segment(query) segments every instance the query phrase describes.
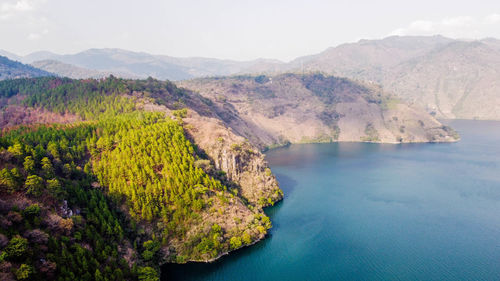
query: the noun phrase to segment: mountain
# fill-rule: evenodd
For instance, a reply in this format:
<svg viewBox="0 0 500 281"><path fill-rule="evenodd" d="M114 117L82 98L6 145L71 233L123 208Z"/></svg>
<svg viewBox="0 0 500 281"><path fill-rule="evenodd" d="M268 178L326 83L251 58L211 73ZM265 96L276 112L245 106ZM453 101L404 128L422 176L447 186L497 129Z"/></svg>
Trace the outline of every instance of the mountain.
<svg viewBox="0 0 500 281"><path fill-rule="evenodd" d="M16 61L13 61L4 56L0 56L0 80L19 78L26 77L34 77L49 76L54 75L50 73L36 68L28 65L26 65Z"/></svg>
<svg viewBox="0 0 500 281"><path fill-rule="evenodd" d="M261 59L250 61L238 61L203 58L181 58L115 49L92 49L72 55L59 55L48 52L37 52L20 58L23 62L32 63L58 75L79 78L98 77L102 73L127 78L144 78L151 77L159 79L186 80L201 77L225 76L240 74L274 74L291 72L300 74L317 72L380 84L387 91L407 102L423 108L438 118L500 119L499 111L498 61L500 57L500 40L492 38L480 40L457 40L438 36L393 36L378 40L362 40L329 48L318 54L301 57L287 63L275 60ZM51 59L51 64L33 61Z"/></svg>
<svg viewBox="0 0 500 281"><path fill-rule="evenodd" d="M447 44L454 41L454 40L439 36L426 37L414 36L401 37L397 36L393 36L380 40L361 40L356 43L343 44L337 47L330 48L316 55L297 58L288 64L286 68L298 70L311 71L322 71L327 73L359 79L380 82L380 78L386 70L400 63L413 58L418 57L436 48Z"/></svg>
<svg viewBox="0 0 500 281"><path fill-rule="evenodd" d="M362 141L395 143L408 142L429 142L454 141L458 138L451 129L441 124L426 112L416 107L409 106L395 97L387 94L375 84L362 84L349 79L317 74L300 75L296 74L283 74L274 76L244 76L204 78L178 82L180 86L195 90L214 103L224 121L236 132L261 147L269 147L289 143L347 141Z"/></svg>
<svg viewBox="0 0 500 281"><path fill-rule="evenodd" d="M297 73L308 73L318 71L328 74L379 83L388 91L408 102L416 104L439 118L488 119L500 120L500 83L499 79L500 41L492 38L480 40L456 40L438 36L425 37L413 36L394 36L379 40L361 40L357 43L343 44L315 55L298 58L287 64L273 64L261 67L261 69L249 68L243 72L277 73L291 71Z"/></svg>
<svg viewBox="0 0 500 281"><path fill-rule="evenodd" d="M363 84L352 80L319 74L309 75L283 74L274 76L240 76L205 78L179 82L180 87L171 82L152 79L132 80L113 77L81 80L57 77L26 78L0 81L0 99L10 101L0 105L0 244L1 256L0 279L7 280L22 276L34 280L70 279L158 280L158 265L167 262L184 263L190 261L210 262L238 248L251 245L265 238L272 225L263 208L282 200L283 194L260 150L290 143L348 141L379 142L454 142L459 138L451 128L444 126L424 111L412 107L385 93L375 84Z"/></svg>
<svg viewBox="0 0 500 281"><path fill-rule="evenodd" d="M32 62L44 60L50 60L59 57L59 55L55 53L47 51L38 51L29 54L20 58L23 63L31 64Z"/></svg>
<svg viewBox="0 0 500 281"><path fill-rule="evenodd" d="M278 60L266 59L259 59L251 61L243 61L223 60L197 57L189 58L179 58L164 56L157 56L159 59L173 63L187 68L187 72L193 77L216 76L222 76L235 74L251 67L258 67L259 65L276 64L283 63Z"/></svg>
<svg viewBox="0 0 500 281"><path fill-rule="evenodd" d="M16 61L21 61L22 57L7 51L3 50L0 49L0 56L2 56L6 57L11 60Z"/></svg>
<svg viewBox="0 0 500 281"><path fill-rule="evenodd" d="M119 49L91 49L75 54L61 55L45 51L36 52L22 57L6 52L11 57L23 62L47 68L61 76L66 76L74 78L82 78L95 77L96 73L91 73L86 70L96 71L124 78L144 78L151 77L164 80L180 80L198 77L228 75L241 72L254 66L273 64L281 64L278 60L260 59L252 61L242 61L224 60L198 57L184 58L180 58L162 55L153 55L142 52L135 52ZM41 64L40 61L46 61Z"/></svg>
<svg viewBox="0 0 500 281"><path fill-rule="evenodd" d="M0 97L10 99L10 104L0 107L0 218L1 280L10 280L20 276L34 280L73 279L124 280L158 280L158 265L166 262L211 261L233 250L250 245L264 238L272 224L262 209L282 199L283 195L263 156L256 147L226 127L208 100L189 90L178 88L173 83L154 80L125 80L116 78L76 80L67 78L50 77L0 81Z"/></svg>
<svg viewBox="0 0 500 281"><path fill-rule="evenodd" d="M381 82L384 86L406 100L422 105L430 112L440 118L479 119L489 119L500 120L500 47L479 41L471 42L453 42L429 52L422 56L404 62L387 70Z"/></svg>
<svg viewBox="0 0 500 281"><path fill-rule="evenodd" d="M48 60L42 60L31 63L31 65L39 69L41 69L51 73L56 73L60 76L72 78L77 79L82 78L80 79L91 78L104 78L114 73L108 73L95 70L88 69L69 64L64 63L54 60Z"/></svg>

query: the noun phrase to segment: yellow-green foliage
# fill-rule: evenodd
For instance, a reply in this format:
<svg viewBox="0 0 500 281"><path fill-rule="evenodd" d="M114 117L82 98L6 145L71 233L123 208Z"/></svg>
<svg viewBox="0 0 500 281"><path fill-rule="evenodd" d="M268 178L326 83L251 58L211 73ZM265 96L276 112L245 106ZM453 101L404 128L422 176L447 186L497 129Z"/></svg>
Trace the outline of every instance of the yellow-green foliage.
<svg viewBox="0 0 500 281"><path fill-rule="evenodd" d="M130 213L134 218L149 221L160 217L170 232L174 231L190 218L193 212L200 211L205 205L204 195L209 191L220 191L226 189L221 183L207 175L202 169L195 166L196 158L192 144L186 139L182 127L176 122L153 113L134 113L99 122L99 136L92 137L89 146L94 158L93 167L101 185L109 188L110 195L120 199L125 199L129 207Z"/></svg>
<svg viewBox="0 0 500 281"><path fill-rule="evenodd" d="M42 126L35 128L21 128L11 131L0 137L0 154L5 155L13 152L15 157L0 160L0 165L9 167L0 170L0 197L5 200L27 197L33 203L27 206L12 206L16 211L11 213L9 209L1 208L0 219L5 220L9 214L17 214L18 222L0 230L10 240L0 256L0 264L4 259L13 264L13 272L19 280L90 280L97 271L106 280L137 280L137 275L118 255L119 247L125 237L126 222L100 190L90 187L95 176L81 169L88 160L88 153L86 149L86 140L94 134L97 128L93 125L84 123L77 125L53 126ZM77 207L83 211L78 215L74 215L70 218L61 218L55 213L65 204L74 211ZM46 260L44 267L51 277L36 269L38 260ZM34 240L21 237L28 232L38 238ZM136 234L130 233L131 239Z"/></svg>
<svg viewBox="0 0 500 281"><path fill-rule="evenodd" d="M257 214L249 225L237 217L239 226L232 231L215 224L202 226L202 213L207 207L215 217L231 214L226 205L239 201L237 188L230 194L223 184L208 174L216 173L209 160L199 158L192 143L186 137L180 121L167 118L162 114L138 111L135 106L137 92L147 93L165 105L180 104L186 93L171 83L154 80L124 80L111 77L103 80L74 80L63 78L22 79L0 82L0 97L8 98L19 93L26 96L23 102L26 106L41 107L53 112L77 114L86 121L68 125L44 125L19 128L0 135L0 154L9 156L0 159L0 196L26 196L35 203L19 212L24 221L0 232L14 242L18 236L35 227L48 234L48 246L34 256L31 243L24 252L22 241L9 246L0 255L0 262L5 259L16 264L18 278L43 279L42 273L34 269L34 262L43 258L54 265L56 278L63 280L81 280L100 279L115 280L158 279L157 272L150 266L159 263L161 247L173 241L176 252L170 258L181 263L189 259L213 258L224 252L251 242L265 234L271 226L268 216ZM56 231L41 223L41 217L60 209L63 201L73 210L82 210L79 215L61 219ZM130 268L126 261L120 259L118 252L126 239L137 251L137 267ZM187 108L173 112L177 119L186 118ZM123 204L127 205L130 216L121 214ZM7 211L0 210L0 216L8 215ZM144 232L144 224L153 232ZM241 150L241 146L234 146L234 150ZM89 245L90 249L81 245Z"/></svg>

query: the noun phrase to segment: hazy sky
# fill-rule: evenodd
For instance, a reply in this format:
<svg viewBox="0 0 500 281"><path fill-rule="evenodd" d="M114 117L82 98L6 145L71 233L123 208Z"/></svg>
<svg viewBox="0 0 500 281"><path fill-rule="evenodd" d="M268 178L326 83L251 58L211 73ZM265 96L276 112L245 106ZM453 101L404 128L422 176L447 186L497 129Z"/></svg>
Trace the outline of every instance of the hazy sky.
<svg viewBox="0 0 500 281"><path fill-rule="evenodd" d="M289 60L298 56L316 53L332 46L361 39L374 39L392 35L423 35L442 34L449 37L467 38L500 37L500 1L421 0L417 1L388 0L368 1L355 0L343 1L253 0L249 1L229 0L140 0L0 0L0 49L23 55L34 51L47 50L59 53L74 53L85 49L110 47L175 56L200 56L244 60L262 57Z"/></svg>

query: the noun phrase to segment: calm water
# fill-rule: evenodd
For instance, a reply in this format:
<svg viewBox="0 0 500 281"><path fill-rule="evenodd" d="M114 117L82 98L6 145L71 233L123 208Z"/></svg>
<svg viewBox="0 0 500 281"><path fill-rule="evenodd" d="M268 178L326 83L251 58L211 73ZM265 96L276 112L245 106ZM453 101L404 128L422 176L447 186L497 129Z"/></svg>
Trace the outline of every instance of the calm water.
<svg viewBox="0 0 500 281"><path fill-rule="evenodd" d="M269 152L267 158L285 193L285 201L266 211L273 221L273 228L268 238L254 246L240 250L212 264L167 265L163 269L163 280L426 280L500 280L500 122L470 121L453 121L449 123L460 132L462 139L459 143L441 144L388 145L352 143L297 145Z"/></svg>

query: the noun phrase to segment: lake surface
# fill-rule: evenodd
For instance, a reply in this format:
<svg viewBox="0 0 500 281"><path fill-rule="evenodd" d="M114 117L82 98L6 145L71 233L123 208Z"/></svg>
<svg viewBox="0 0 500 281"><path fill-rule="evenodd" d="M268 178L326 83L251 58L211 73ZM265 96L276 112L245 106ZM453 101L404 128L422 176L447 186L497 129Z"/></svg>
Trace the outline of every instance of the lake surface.
<svg viewBox="0 0 500 281"><path fill-rule="evenodd" d="M359 143L347 143L294 145L268 152L267 158L285 194L285 200L266 211L274 224L268 238L251 247L237 251L211 264L168 265L163 267L163 280L431 280L500 280L500 122L478 121L452 121L448 123L461 134L462 141L449 144L414 144L394 145Z"/></svg>

